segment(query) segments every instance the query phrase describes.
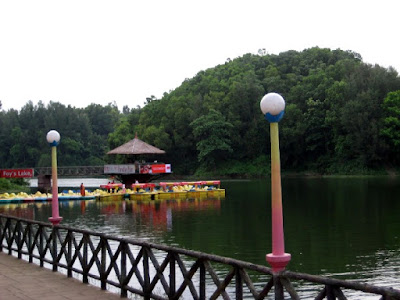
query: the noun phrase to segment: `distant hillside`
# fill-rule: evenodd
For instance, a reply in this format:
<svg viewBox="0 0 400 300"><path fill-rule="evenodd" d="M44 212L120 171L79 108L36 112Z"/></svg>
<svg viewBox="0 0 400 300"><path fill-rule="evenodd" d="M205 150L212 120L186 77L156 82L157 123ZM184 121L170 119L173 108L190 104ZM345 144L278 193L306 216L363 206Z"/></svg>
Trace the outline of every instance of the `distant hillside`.
<svg viewBox="0 0 400 300"><path fill-rule="evenodd" d="M173 174L188 174L241 177L260 176L269 173L269 125L260 111L259 104L262 97L269 92L279 92L286 100L285 116L279 124L282 171L327 174L368 174L372 172L396 172L400 164L400 79L396 71L363 63L360 55L351 51L311 48L300 52L289 51L274 55L256 55L248 54L199 73L159 99L151 96L143 108L124 108L122 114L113 103L106 106L92 104L83 110L53 102L45 107L42 102L34 106L30 101L19 111L0 111L0 168L48 166L50 162L50 153L45 137L48 130L56 128L62 135L58 155L59 166L76 165L94 165L109 162L126 162L134 159L124 156L107 156L106 152L133 138L136 132L141 140L167 151L166 156L146 158L172 163Z"/></svg>
<svg viewBox="0 0 400 300"><path fill-rule="evenodd" d="M263 95L269 92L278 92L285 98L287 105L284 119L280 123L281 159L284 170L313 171L324 173L364 173L388 164L398 164L400 160L387 159L394 156L389 140L380 133L385 128L384 118L388 115L382 105L389 92L400 90L400 79L396 71L363 63L360 55L351 51L311 48L301 52L293 51L263 56L247 54L234 60L198 73L195 77L188 79L178 88L159 99L151 99L141 112L139 122L135 124L144 139L166 150L179 171L184 173L207 170L229 175L262 174L267 173L266 158L269 154L269 127L259 108L259 103Z"/></svg>

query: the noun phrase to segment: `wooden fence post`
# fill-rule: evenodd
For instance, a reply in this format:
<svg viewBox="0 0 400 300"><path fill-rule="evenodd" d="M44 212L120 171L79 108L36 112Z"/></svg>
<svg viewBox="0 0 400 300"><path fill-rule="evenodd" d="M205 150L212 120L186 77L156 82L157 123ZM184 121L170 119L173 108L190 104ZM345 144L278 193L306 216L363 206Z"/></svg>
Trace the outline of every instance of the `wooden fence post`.
<svg viewBox="0 0 400 300"><path fill-rule="evenodd" d="M149 261L148 250L146 246L142 246L143 248L143 262L144 282L144 289L143 287L144 297L147 300L151 299L150 298L151 292L149 289L150 289L150 278Z"/></svg>
<svg viewBox="0 0 400 300"><path fill-rule="evenodd" d="M200 268L200 289L199 293L200 299L206 299L206 271L205 266L203 261L201 261Z"/></svg>
<svg viewBox="0 0 400 300"><path fill-rule="evenodd" d="M43 240L43 235L44 227L41 225L40 224L38 229L39 231L39 247L40 263L40 267L43 267L44 265L44 249Z"/></svg>
<svg viewBox="0 0 400 300"><path fill-rule="evenodd" d="M169 286L169 298L171 298L175 295L176 291L176 269L175 271L176 265L176 261L174 252L170 251L169 250L170 260L169 266L170 264L169 273L169 277L170 281Z"/></svg>
<svg viewBox="0 0 400 300"><path fill-rule="evenodd" d="M52 268L53 272L57 272L58 268L57 267L57 233L58 229L57 226L53 226L52 229L52 234L51 232L52 238L52 248L51 252L53 261L52 262Z"/></svg>
<svg viewBox="0 0 400 300"><path fill-rule="evenodd" d="M121 297L125 298L127 297L126 280L126 270L127 272L126 263L127 263L126 256L126 251L127 245L125 241L121 241L120 243L121 251L120 253L121 257L120 264L121 262L121 268L120 279L119 279L121 287Z"/></svg>
<svg viewBox="0 0 400 300"><path fill-rule="evenodd" d="M243 280L240 272L240 268L239 267L235 267L235 274L236 288L235 286L236 292L236 299L239 300L243 299Z"/></svg>
<svg viewBox="0 0 400 300"><path fill-rule="evenodd" d="M274 286L275 300L284 300L284 292L282 284L280 281L280 277L275 275L273 275Z"/></svg>
<svg viewBox="0 0 400 300"><path fill-rule="evenodd" d="M82 237L83 241L83 260L82 264L83 274L83 283L88 284L88 272L89 274L88 265L88 250L87 252L88 246L88 238L86 233L84 233Z"/></svg>
<svg viewBox="0 0 400 300"><path fill-rule="evenodd" d="M22 257L22 248L23 242L21 237L22 235L22 226L21 221L17 221L15 229L17 231L16 236L16 243L17 247L18 259L21 259Z"/></svg>
<svg viewBox="0 0 400 300"><path fill-rule="evenodd" d="M28 236L28 247L29 259L29 263L33 263L33 247L34 245L32 237L33 233L32 230L32 226L31 224L27 224L28 230L27 234Z"/></svg>
<svg viewBox="0 0 400 300"><path fill-rule="evenodd" d="M106 244L106 240L103 235L100 237L101 249L101 263L100 274L101 288L102 290L106 290L106 283L107 279L106 272L107 251Z"/></svg>

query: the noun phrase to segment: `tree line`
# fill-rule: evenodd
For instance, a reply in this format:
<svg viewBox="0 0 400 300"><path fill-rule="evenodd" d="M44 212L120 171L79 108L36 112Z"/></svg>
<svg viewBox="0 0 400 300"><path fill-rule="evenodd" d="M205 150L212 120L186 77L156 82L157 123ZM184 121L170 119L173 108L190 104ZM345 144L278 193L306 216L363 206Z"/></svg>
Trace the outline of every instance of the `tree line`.
<svg viewBox="0 0 400 300"><path fill-rule="evenodd" d="M269 172L269 125L260 111L259 104L263 95L269 92L279 92L286 100L285 117L279 122L280 134L281 164L284 172L314 172L322 174L363 174L397 169L400 162L400 79L395 69L363 63L360 54L350 51L323 49L317 47L299 51L289 51L274 55L257 55L247 54L196 74L193 78L187 79L176 89L165 94L160 98L148 97L143 107L130 108L124 107L121 113L114 102L104 106L92 104L84 108L77 108L53 102L45 106L40 102L36 105L29 101L21 110L0 111L0 156L1 168L12 167L37 167L50 165L50 155L45 137L48 130L57 129L62 137L58 157L59 165L98 165L108 162L124 163L132 158L121 156L107 156L106 152L130 140L137 133L140 139L166 151L166 156L157 159L171 163L175 174L211 174L217 176L260 176Z"/></svg>

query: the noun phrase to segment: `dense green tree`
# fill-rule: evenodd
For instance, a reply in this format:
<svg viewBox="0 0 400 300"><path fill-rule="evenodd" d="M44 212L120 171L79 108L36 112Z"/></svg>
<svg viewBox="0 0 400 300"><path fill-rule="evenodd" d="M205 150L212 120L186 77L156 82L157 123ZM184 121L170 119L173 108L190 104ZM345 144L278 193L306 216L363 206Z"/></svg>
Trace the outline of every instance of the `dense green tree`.
<svg viewBox="0 0 400 300"><path fill-rule="evenodd" d="M46 108L40 100L36 106L29 100L26 105L22 108L20 112L13 110L6 112L0 112L1 116L0 121L0 139L4 147L0 148L1 167L7 168L12 167L26 167L49 166L50 162L50 154L49 147L46 141L46 135L49 130L54 129L60 132L61 140L58 150L58 161L60 166L75 165L87 165L102 164L107 147L107 135L115 129L112 123L109 128L104 129L103 125L94 124L102 134L93 133L88 113L93 113L90 106L88 110L78 109L55 102L50 102ZM108 106L104 109L100 106L94 106L98 112L106 111L110 114L103 113L101 117L107 120L112 119L117 119L120 117L114 106Z"/></svg>
<svg viewBox="0 0 400 300"><path fill-rule="evenodd" d="M288 168L293 169L297 169L302 168L305 158L305 141L306 123L302 112L296 104L292 103L287 103L285 110L285 114L283 118L279 123L280 133L280 141L281 163ZM266 148L263 153L268 153L271 148ZM265 138L269 141L269 131Z"/></svg>
<svg viewBox="0 0 400 300"><path fill-rule="evenodd" d="M380 133L383 137L387 145L388 145L387 154L392 160L397 163L400 162L400 90L388 93L382 105L383 111L383 124Z"/></svg>
<svg viewBox="0 0 400 300"><path fill-rule="evenodd" d="M114 131L117 122L119 118L119 114L118 109L116 105L111 103L104 107L98 104L94 104L92 103L83 110L89 119L89 123L91 127L93 133L95 133L102 137L107 137L109 133Z"/></svg>
<svg viewBox="0 0 400 300"><path fill-rule="evenodd" d="M161 149L169 149L171 144L171 142L169 138L169 136L165 131L164 127L162 126L158 127L154 126L150 126L146 128L145 128L142 134L142 139L149 143L150 144L155 146Z"/></svg>
<svg viewBox="0 0 400 300"><path fill-rule="evenodd" d="M388 95L385 99L382 105L384 112L383 127L381 131L381 134L386 137L389 144L394 147L400 149L400 91L388 93Z"/></svg>
<svg viewBox="0 0 400 300"><path fill-rule="evenodd" d="M232 134L233 125L225 120L224 116L219 112L215 110L211 110L208 114L200 117L192 122L190 125L193 129L193 134L198 141L196 145L197 149L199 152L198 159L206 169L215 169L217 160L223 160L227 158L227 155L232 152L231 141L230 137Z"/></svg>

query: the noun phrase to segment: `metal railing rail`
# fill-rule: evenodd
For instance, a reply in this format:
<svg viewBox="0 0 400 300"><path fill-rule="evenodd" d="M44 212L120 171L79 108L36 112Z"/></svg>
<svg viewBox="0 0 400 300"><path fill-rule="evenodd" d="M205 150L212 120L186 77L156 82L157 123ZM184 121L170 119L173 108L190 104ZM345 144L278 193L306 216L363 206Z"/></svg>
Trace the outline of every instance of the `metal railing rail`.
<svg viewBox="0 0 400 300"><path fill-rule="evenodd" d="M64 166L60 166L57 168L57 172L59 176L71 177L72 176L89 176L104 175L104 166L70 166L62 167ZM52 173L52 168L50 167L38 167L34 169L36 175L51 175Z"/></svg>
<svg viewBox="0 0 400 300"><path fill-rule="evenodd" d="M216 299L220 297L224 299L241 299L246 298L263 299L269 296L275 299L283 299L288 296L292 299L300 299L300 295L291 281L314 283L311 299L347 299L344 293L350 290L370 294L381 295L380 299L400 299L400 290L319 276L285 271L275 274L267 267L229 258L142 241L116 237L81 229L75 229L64 226L53 226L47 223L23 219L0 214L0 251L6 252L10 255L16 254L19 259L26 259L31 263L37 261L42 268L47 262L54 272L65 268L68 277L81 276L83 283L93 283L99 285L104 290L110 287L116 287L123 298L131 295L129 293L140 295L147 299Z"/></svg>

